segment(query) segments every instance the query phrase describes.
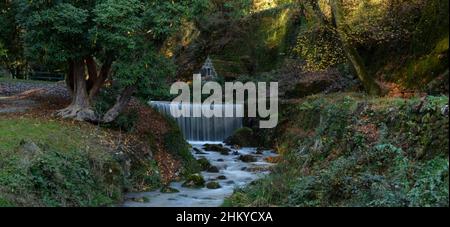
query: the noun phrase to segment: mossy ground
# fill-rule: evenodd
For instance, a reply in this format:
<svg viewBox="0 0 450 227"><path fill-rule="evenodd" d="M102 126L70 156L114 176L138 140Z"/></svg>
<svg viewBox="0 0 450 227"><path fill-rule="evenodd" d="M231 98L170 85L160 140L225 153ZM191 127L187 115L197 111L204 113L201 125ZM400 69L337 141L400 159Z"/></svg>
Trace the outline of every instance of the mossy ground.
<svg viewBox="0 0 450 227"><path fill-rule="evenodd" d="M16 118L0 117L0 206L110 206L118 203L122 198L122 193L127 183L121 166L110 149L103 143L108 137L108 133L96 127L83 124L78 125L45 119L36 119L24 117ZM39 146L42 152L31 155L20 151L20 143L24 140L31 141Z"/></svg>
<svg viewBox="0 0 450 227"><path fill-rule="evenodd" d="M284 108L282 121L278 129L274 130L270 136L282 157L282 161L276 167L271 175L243 189L236 191L234 195L225 202L225 206L407 206L449 206L449 190L448 116L443 116L442 109L449 101L447 96L408 99L390 98L369 99L357 94L333 94L326 96L311 96L297 104L292 104Z"/></svg>
<svg viewBox="0 0 450 227"><path fill-rule="evenodd" d="M111 128L87 123L70 122L36 114L41 107L37 107L24 114L1 115L0 120L0 206L112 206L120 204L126 191L149 191L154 190L180 177L187 176L200 170L199 165L190 153L190 148L175 123L167 119L149 107L133 101L128 109L130 113L134 113L131 118L124 114L126 128L116 127ZM38 146L42 151L32 155L21 151L22 141L30 141Z"/></svg>

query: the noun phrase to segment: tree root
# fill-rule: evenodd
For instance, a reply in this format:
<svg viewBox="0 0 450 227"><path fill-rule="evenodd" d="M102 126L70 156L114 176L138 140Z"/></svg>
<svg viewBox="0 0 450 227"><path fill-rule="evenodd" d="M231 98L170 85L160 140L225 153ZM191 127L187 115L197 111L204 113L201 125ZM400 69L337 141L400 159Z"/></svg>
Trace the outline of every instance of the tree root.
<svg viewBox="0 0 450 227"><path fill-rule="evenodd" d="M79 121L83 121L94 122L98 121L98 117L92 109L88 107L82 107L74 105L70 105L70 106L64 109L60 110L55 113L56 116L65 119L73 119Z"/></svg>

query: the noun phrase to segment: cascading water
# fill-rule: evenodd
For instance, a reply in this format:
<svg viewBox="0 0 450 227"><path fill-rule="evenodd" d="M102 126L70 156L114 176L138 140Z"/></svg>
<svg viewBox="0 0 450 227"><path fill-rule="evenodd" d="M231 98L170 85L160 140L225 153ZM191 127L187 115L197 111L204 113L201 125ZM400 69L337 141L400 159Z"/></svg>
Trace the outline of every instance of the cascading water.
<svg viewBox="0 0 450 227"><path fill-rule="evenodd" d="M242 187L270 172L270 168L273 164L267 162L266 159L277 155L269 150L262 151L255 148L238 148L225 145L220 142L229 136L237 129L242 127L242 118L236 117L235 118L217 117L209 118L205 117L181 117L175 119L180 127L186 139L190 142L192 155L197 159L207 159L210 164L218 169L215 171L208 170L200 172L202 176L207 183L215 182L220 186L217 188L210 188L206 187L196 188L183 187L183 182L172 182L170 186L176 193L165 193L158 190L147 192L129 193L123 206L130 207L216 207L221 205L226 197L232 195L235 188ZM172 105L178 105L167 102L150 102L150 105L162 113L171 117L171 110ZM242 113L244 109L244 105L236 105L225 104L213 106L224 113L232 110L236 113ZM211 142L224 148L230 151L224 153L206 150L205 144L210 144ZM192 116L193 111L201 110L202 104L186 104L185 110L190 112ZM253 157L253 162L245 162L240 159L244 156L249 156ZM146 197L148 201L140 200Z"/></svg>
<svg viewBox="0 0 450 227"><path fill-rule="evenodd" d="M203 116L201 117L180 117L175 119L181 129L186 140L191 141L223 141L234 133L234 131L242 127L243 118L237 117L215 117L209 118ZM162 113L173 118L170 110L173 105L181 105L168 102L155 101L148 103ZM229 111L233 110L233 113L242 113L244 106L241 104L217 104L210 107L221 110L224 116L225 111ZM199 111L201 114L202 108L202 104L181 104L191 113L190 116L193 116L193 111Z"/></svg>

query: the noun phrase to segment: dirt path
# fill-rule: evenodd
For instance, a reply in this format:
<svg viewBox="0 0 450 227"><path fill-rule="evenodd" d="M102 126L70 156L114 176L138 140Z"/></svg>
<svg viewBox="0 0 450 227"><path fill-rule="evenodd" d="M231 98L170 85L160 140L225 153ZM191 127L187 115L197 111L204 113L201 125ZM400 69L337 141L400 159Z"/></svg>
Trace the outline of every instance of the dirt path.
<svg viewBox="0 0 450 227"><path fill-rule="evenodd" d="M60 103L65 103L69 98L69 94L64 84L62 83L45 83L21 81L0 81L0 114L26 113L32 110L42 111L47 110L59 109ZM54 107L52 108L42 108L44 105L48 107Z"/></svg>

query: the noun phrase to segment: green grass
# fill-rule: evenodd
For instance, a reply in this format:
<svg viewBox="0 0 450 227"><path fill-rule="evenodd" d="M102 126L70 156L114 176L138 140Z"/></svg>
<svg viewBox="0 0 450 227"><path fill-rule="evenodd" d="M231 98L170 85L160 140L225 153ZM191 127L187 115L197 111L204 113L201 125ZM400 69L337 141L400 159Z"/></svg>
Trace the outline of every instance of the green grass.
<svg viewBox="0 0 450 227"><path fill-rule="evenodd" d="M86 128L81 128L80 126L64 124L55 120L45 120L25 118L4 119L0 118L0 143L0 150L11 150L15 148L22 139L31 139L36 142L46 144L49 146L62 150L69 150L83 148L83 149L92 144L92 139L91 135L100 134L101 131L93 127L86 127L90 130L86 132ZM94 146L89 149L96 149L100 148Z"/></svg>
<svg viewBox="0 0 450 227"><path fill-rule="evenodd" d="M0 117L0 206L111 206L121 201L126 182L122 167L109 148L99 142L107 136L107 132L86 124L74 125L56 121L40 119L23 118L10 118ZM34 142L41 150L31 153L22 149L21 144L24 140Z"/></svg>

